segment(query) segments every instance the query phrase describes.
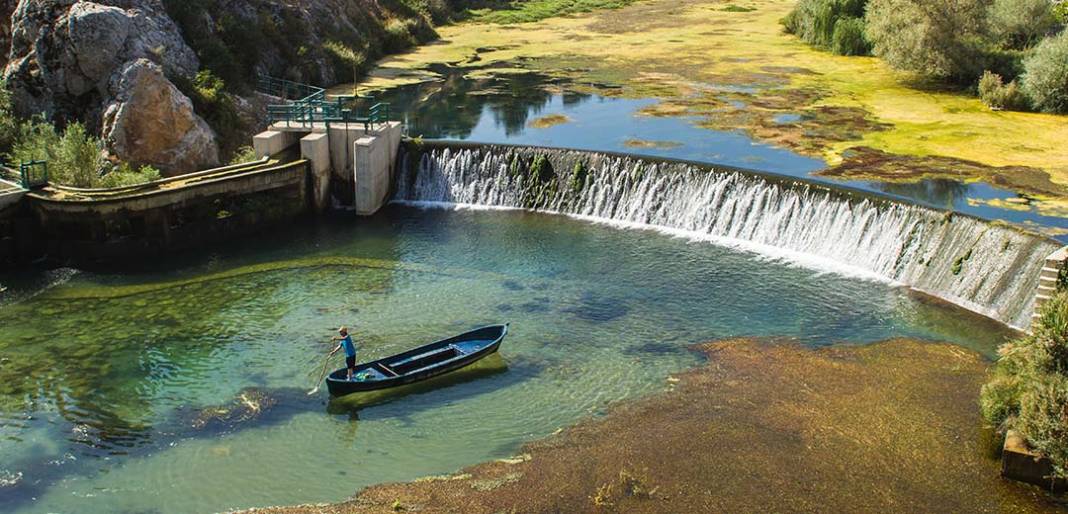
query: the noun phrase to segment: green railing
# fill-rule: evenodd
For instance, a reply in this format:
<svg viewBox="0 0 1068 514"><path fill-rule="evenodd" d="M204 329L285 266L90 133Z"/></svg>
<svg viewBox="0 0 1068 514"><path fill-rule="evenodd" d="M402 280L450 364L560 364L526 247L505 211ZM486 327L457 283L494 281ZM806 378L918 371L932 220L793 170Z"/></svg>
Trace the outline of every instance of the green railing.
<svg viewBox="0 0 1068 514"><path fill-rule="evenodd" d="M325 89L268 76L261 76L257 82L259 92L282 98L289 102L281 105L268 105L267 110L268 121L271 125L282 123L299 126L317 123L324 123L328 129L331 123L359 123L364 125L365 131L371 131L376 125L390 120L389 104L384 102L374 103L374 98L354 95L338 95L328 100ZM361 114L355 105L362 100L373 103L365 114Z"/></svg>
<svg viewBox="0 0 1068 514"><path fill-rule="evenodd" d="M41 160L35 160L33 161L24 161L19 166L20 176L22 187L26 189L34 189L47 185L49 178L47 161Z"/></svg>

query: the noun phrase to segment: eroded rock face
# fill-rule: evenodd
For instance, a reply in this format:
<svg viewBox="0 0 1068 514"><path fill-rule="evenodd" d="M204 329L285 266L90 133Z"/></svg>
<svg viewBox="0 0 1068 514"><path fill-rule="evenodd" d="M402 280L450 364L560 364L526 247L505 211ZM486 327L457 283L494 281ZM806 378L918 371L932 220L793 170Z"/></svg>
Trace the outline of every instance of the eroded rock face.
<svg viewBox="0 0 1068 514"><path fill-rule="evenodd" d="M62 119L85 118L86 111L99 107L107 94L107 87L113 75L122 64L137 59L148 59L162 66L168 76L192 76L200 65L196 56L183 39L177 27L166 14L160 0L101 0L96 2L67 0L21 0L12 16L12 34L10 58L4 72L14 95L14 104L22 116L43 113Z"/></svg>
<svg viewBox="0 0 1068 514"><path fill-rule="evenodd" d="M167 79L161 66L146 59L139 59L127 63L113 75L108 88L111 98L104 110L102 132L103 139L114 154L122 160L137 164L150 164L170 174L189 172L219 164L219 152L214 132L203 119L194 112L192 102Z"/></svg>

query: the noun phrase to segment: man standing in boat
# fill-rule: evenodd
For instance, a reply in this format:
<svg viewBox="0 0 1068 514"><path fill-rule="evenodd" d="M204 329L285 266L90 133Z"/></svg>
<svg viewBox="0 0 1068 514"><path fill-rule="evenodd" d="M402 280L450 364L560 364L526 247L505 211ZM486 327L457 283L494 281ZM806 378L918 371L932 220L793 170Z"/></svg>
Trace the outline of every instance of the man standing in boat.
<svg viewBox="0 0 1068 514"><path fill-rule="evenodd" d="M332 338L333 341L339 341L338 346L330 352L329 356L332 356L344 348L346 356L347 378L351 382L355 371L356 359L356 349L351 336L348 332L347 328L343 326L339 328L339 335Z"/></svg>

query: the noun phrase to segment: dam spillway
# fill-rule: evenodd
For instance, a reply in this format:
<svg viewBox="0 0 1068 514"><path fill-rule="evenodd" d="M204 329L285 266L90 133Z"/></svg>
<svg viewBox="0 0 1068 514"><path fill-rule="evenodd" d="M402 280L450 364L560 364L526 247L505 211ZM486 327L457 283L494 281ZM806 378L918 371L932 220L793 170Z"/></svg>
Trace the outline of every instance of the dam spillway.
<svg viewBox="0 0 1068 514"><path fill-rule="evenodd" d="M594 152L499 145L436 143L404 144L395 186L394 201L531 209L604 221L664 229L723 244L901 284L1021 329L1029 328L1040 272L1046 257L1060 247L1055 241L993 222L896 201L878 195L730 168L687 162Z"/></svg>

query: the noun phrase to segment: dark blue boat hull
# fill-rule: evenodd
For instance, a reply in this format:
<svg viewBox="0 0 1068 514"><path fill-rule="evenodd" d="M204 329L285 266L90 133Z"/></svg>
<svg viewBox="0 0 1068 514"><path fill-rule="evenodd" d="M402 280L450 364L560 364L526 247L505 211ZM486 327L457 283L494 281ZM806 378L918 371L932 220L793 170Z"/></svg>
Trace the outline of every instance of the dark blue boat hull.
<svg viewBox="0 0 1068 514"><path fill-rule="evenodd" d="M392 356L356 366L355 375L370 377L364 380L347 381L347 368L342 368L330 373L326 379L328 390L331 396L342 396L354 393L386 389L415 383L463 368L497 351L508 331L508 325L493 325L473 330L453 337L432 343Z"/></svg>

